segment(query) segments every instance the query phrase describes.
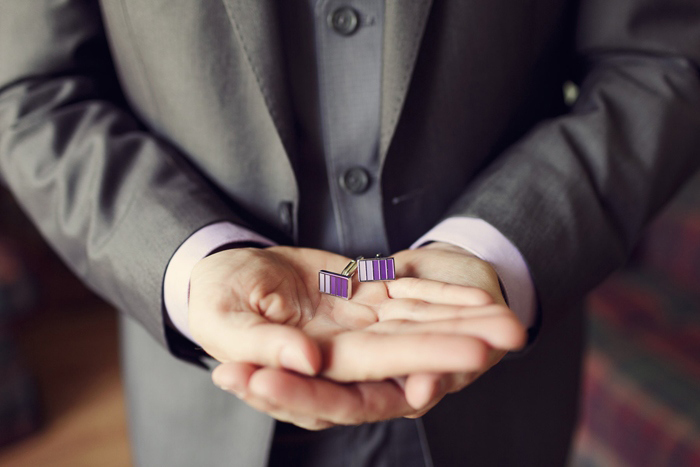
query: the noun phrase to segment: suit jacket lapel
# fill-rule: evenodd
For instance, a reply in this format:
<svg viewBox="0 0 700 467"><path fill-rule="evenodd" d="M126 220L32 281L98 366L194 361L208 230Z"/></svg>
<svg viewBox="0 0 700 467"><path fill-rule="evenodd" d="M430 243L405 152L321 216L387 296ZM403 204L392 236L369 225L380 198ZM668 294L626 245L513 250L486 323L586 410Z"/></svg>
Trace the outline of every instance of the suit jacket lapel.
<svg viewBox="0 0 700 467"><path fill-rule="evenodd" d="M225 6L235 32L245 50L252 69L255 74L269 112L285 148L290 156L293 145L292 116L284 70L284 58L275 2L271 0L222 0ZM380 158L384 159L395 130L406 96L432 0L385 0L385 22L382 79Z"/></svg>
<svg viewBox="0 0 700 467"><path fill-rule="evenodd" d="M426 23L433 0L385 0L385 22L383 56L381 114L380 159L384 160L397 125L406 96Z"/></svg>
<svg viewBox="0 0 700 467"><path fill-rule="evenodd" d="M271 0L222 0L224 4L236 35L243 47L252 70L255 75L268 110L288 155L292 156L293 141L294 137L289 93L284 66L284 52L282 48L282 41L275 2Z"/></svg>

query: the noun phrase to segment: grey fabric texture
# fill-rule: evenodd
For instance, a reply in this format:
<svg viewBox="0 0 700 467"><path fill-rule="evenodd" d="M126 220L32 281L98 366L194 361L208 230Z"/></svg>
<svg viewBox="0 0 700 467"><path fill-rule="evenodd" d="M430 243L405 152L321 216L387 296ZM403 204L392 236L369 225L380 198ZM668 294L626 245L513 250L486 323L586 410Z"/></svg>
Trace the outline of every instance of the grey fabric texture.
<svg viewBox="0 0 700 467"><path fill-rule="evenodd" d="M580 314L569 307L623 261L643 226L699 164L700 130L700 4L695 0L540 0L414 1L386 0L383 45L378 186L381 190L382 216L365 219L373 231L384 229L391 250L404 248L447 215L479 216L498 228L520 249L530 269L541 305L542 326L537 341L528 355L500 364L463 392L447 398L424 418L435 465L563 465L574 420L581 336ZM137 463L146 465L214 465L264 465L272 421L229 398L202 392L210 376L165 353L160 283L169 257L191 233L211 222L228 218L285 243L299 242L299 221L322 225L328 221L300 216L298 174L304 154L294 117L276 4L273 0L170 1L6 0L0 4L0 176L62 257L95 290L138 321L156 340L127 327L125 359ZM572 111L563 106L560 86L566 79L581 83L581 96ZM247 443L219 444L221 426ZM293 226L287 225L280 207L291 206ZM188 437L176 420L194 420ZM362 247L385 247L379 239Z"/></svg>
<svg viewBox="0 0 700 467"><path fill-rule="evenodd" d="M353 258L362 255L389 252L383 224L372 221L382 217L381 188L378 182L380 171L379 148L382 42L384 19L383 1L370 0L325 0L317 3L314 22L316 58L321 109L321 128L326 165L330 188L328 195L332 200L341 253ZM360 25L354 34L348 37L336 33L328 24L326 18L340 7L352 7L357 13ZM355 167L367 171L370 181L365 191L357 195L343 188L339 182L344 173Z"/></svg>
<svg viewBox="0 0 700 467"><path fill-rule="evenodd" d="M286 467L290 466L309 467L333 467L356 466L391 467L395 466L410 467L422 467L432 465L422 452L418 427L414 420L401 418L392 420L349 427L335 427L319 432L311 432L289 425L278 426L270 452L269 467Z"/></svg>

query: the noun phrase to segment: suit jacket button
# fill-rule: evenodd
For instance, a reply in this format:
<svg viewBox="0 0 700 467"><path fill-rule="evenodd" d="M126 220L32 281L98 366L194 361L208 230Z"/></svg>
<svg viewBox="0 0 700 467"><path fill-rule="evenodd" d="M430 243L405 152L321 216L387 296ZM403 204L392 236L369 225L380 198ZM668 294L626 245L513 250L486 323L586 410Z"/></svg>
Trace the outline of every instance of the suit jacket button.
<svg viewBox="0 0 700 467"><path fill-rule="evenodd" d="M346 170L341 176L339 181L342 188L346 191L352 194L360 194L365 192L369 188L370 182L370 177L368 172L363 167L353 167Z"/></svg>
<svg viewBox="0 0 700 467"><path fill-rule="evenodd" d="M353 34L357 31L359 24L359 20L357 12L353 8L347 7L340 7L331 13L328 18L329 25L340 35L349 36Z"/></svg>
<svg viewBox="0 0 700 467"><path fill-rule="evenodd" d="M278 213L281 226L285 234L291 235L292 231L292 202L281 202L279 206Z"/></svg>

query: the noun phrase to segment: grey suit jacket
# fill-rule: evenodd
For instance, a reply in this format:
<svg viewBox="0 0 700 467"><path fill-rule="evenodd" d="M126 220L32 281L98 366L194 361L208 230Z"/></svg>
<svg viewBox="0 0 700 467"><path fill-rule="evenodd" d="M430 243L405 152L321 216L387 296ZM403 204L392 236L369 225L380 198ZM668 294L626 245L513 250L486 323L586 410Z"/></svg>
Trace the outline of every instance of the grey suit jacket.
<svg viewBox="0 0 700 467"><path fill-rule="evenodd" d="M471 0L386 0L380 151L383 204L383 223L393 250L404 248L446 215L481 217L503 232L523 253L537 290L542 320L536 342L525 356L500 364L461 394L450 396L424 418L436 465L561 465L574 421L581 333L580 316L570 307L625 259L642 227L698 165L700 141L700 3L696 0ZM161 281L170 256L191 233L212 222L227 219L289 244L295 243L299 202L295 168L300 157L281 48L275 2L271 0L65 0L6 0L0 3L0 176L55 249L88 285L142 325L127 324L125 354L135 455L143 465L264 465L272 422L212 387L207 373L168 355L165 348L186 360L195 358L174 334L167 338L162 314ZM562 105L561 86L566 79L581 83L581 95L572 110Z"/></svg>

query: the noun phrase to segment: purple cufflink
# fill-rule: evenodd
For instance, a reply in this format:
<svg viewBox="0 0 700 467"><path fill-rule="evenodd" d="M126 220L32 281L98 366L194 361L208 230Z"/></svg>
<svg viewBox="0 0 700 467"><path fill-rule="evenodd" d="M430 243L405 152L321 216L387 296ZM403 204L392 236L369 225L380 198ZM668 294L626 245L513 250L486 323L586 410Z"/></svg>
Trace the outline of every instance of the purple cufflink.
<svg viewBox="0 0 700 467"><path fill-rule="evenodd" d="M319 288L320 292L349 300L352 293L352 279L356 271L359 271L359 282L384 281L395 280L395 265L393 257L382 257L378 254L375 258L367 259L361 256L349 263L341 273L336 273L323 270L319 271Z"/></svg>
<svg viewBox="0 0 700 467"><path fill-rule="evenodd" d="M350 299L352 292L352 278L358 266L358 260L363 259L360 257L356 260L352 260L340 274L323 270L319 271L319 288L320 292L343 298L347 300Z"/></svg>
<svg viewBox="0 0 700 467"><path fill-rule="evenodd" d="M378 254L377 257L369 259L358 259L358 264L359 278L360 282L385 281L395 280L395 265L393 257L381 257Z"/></svg>

